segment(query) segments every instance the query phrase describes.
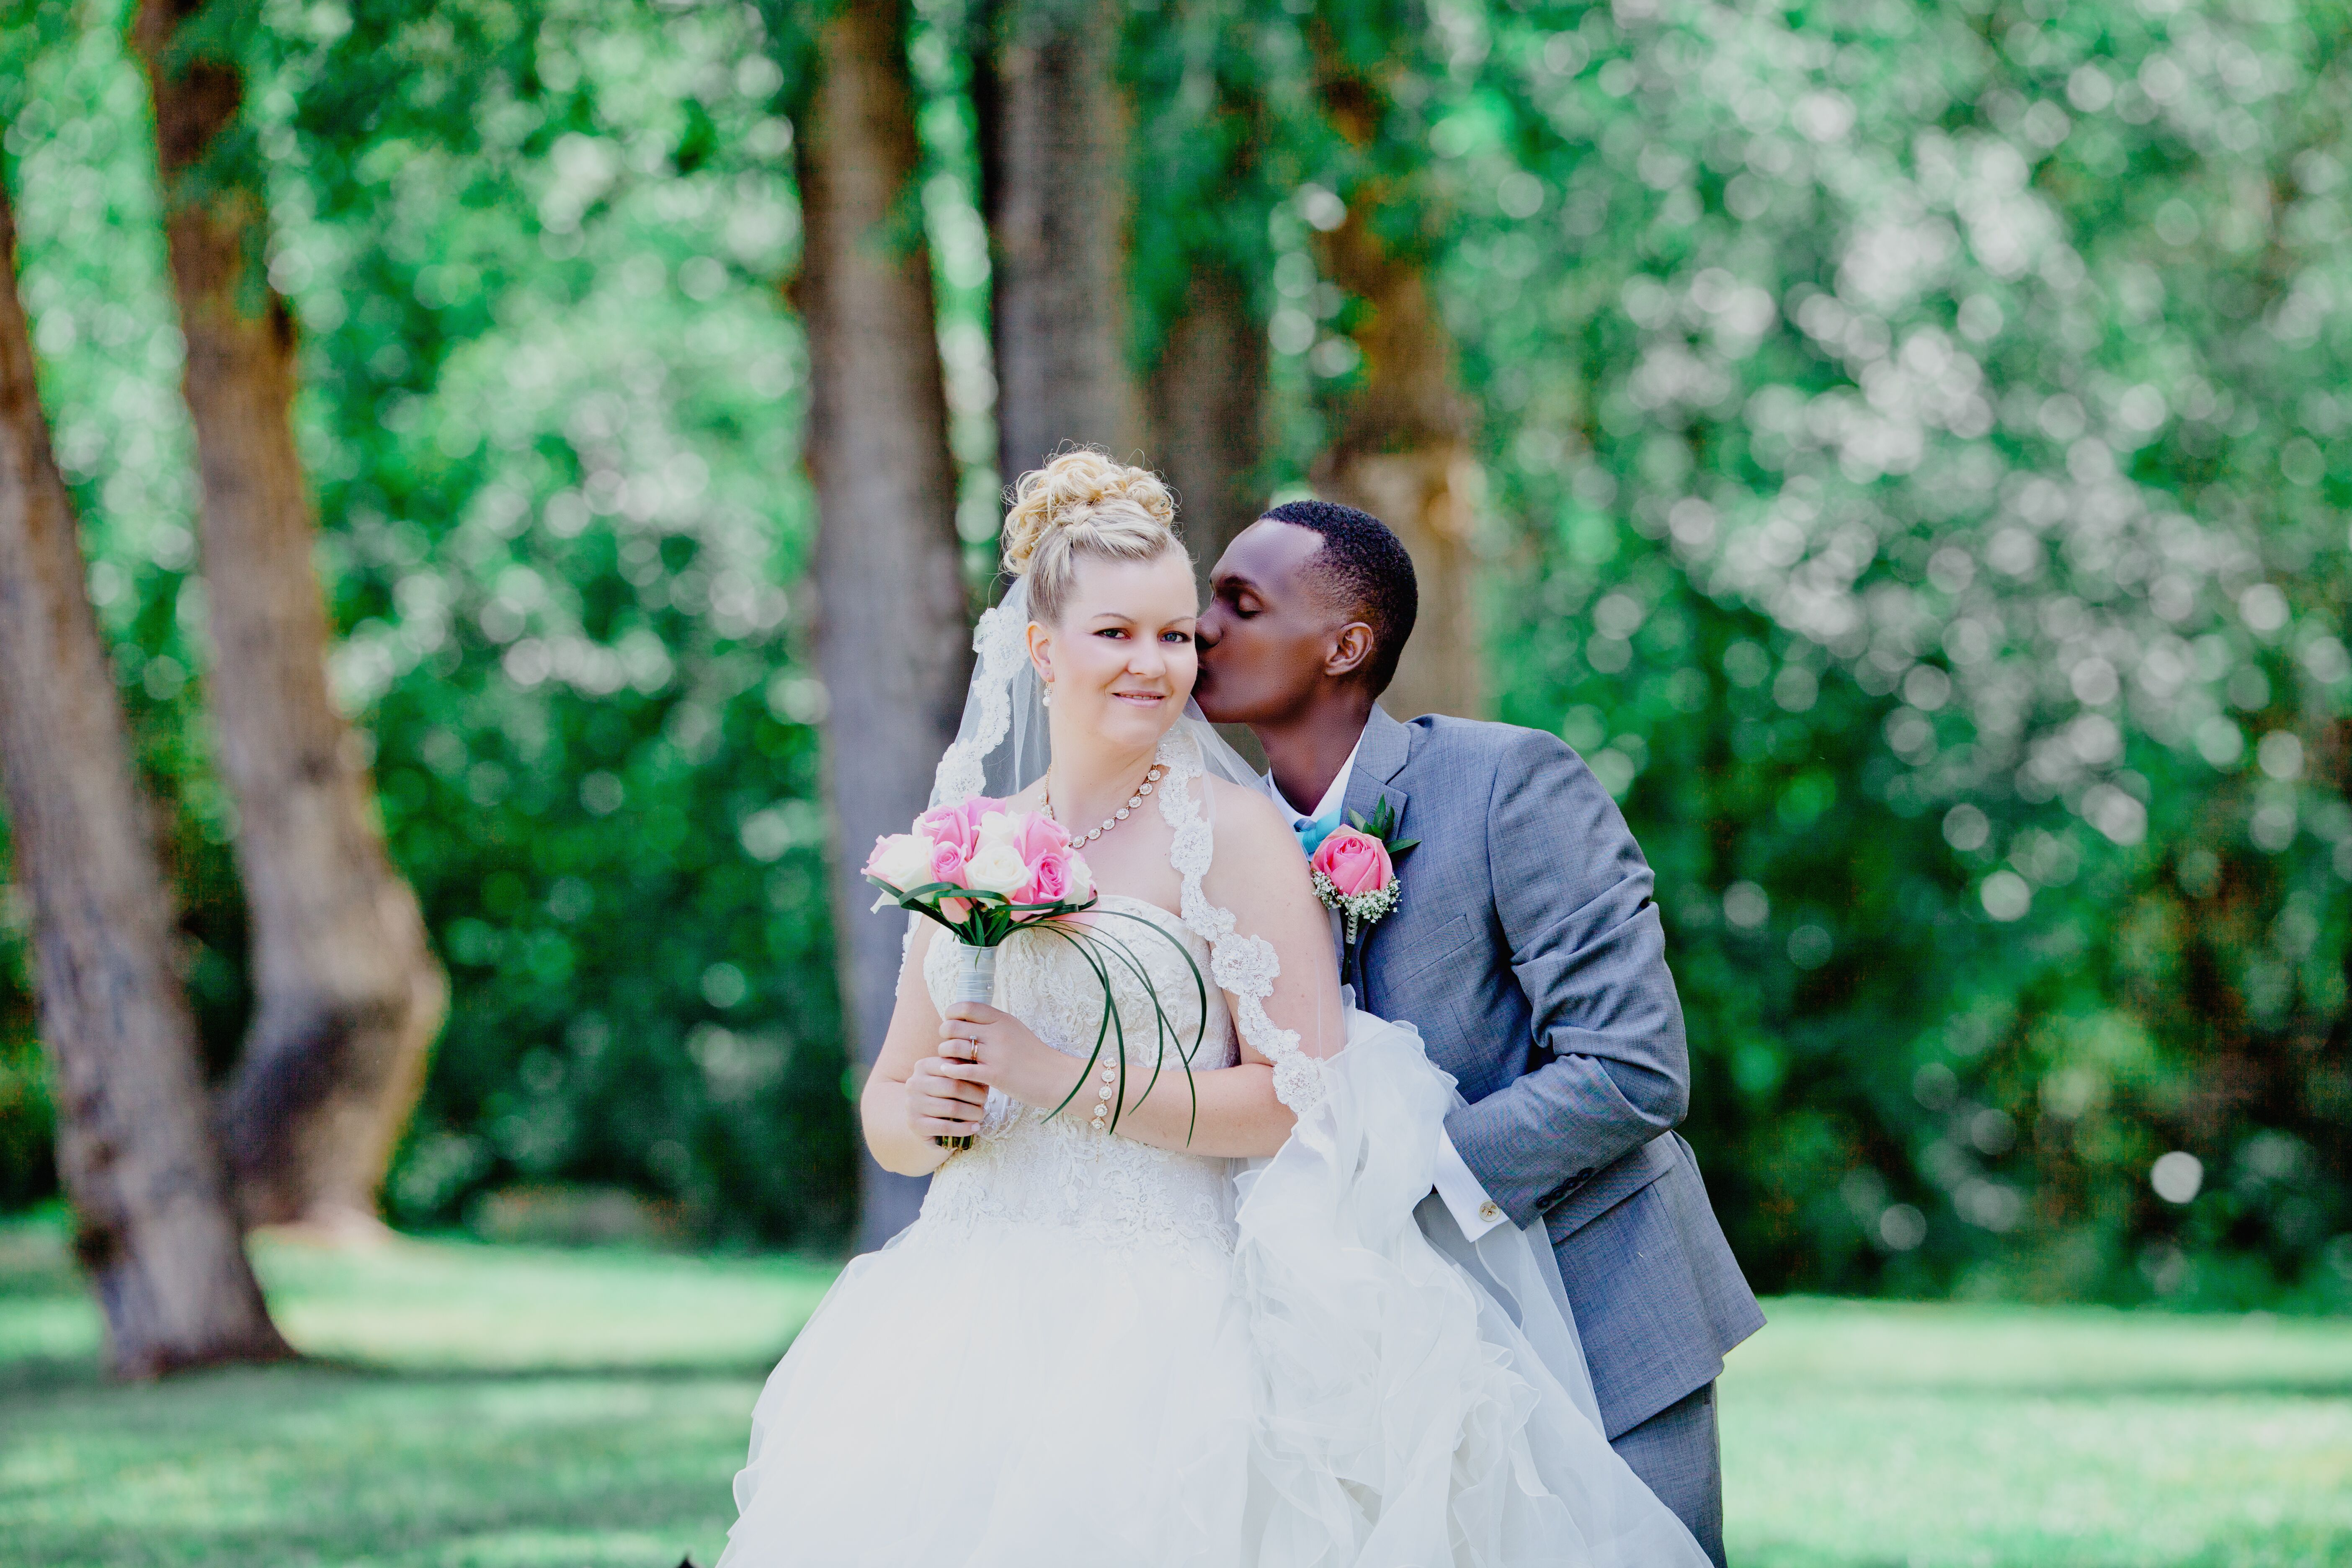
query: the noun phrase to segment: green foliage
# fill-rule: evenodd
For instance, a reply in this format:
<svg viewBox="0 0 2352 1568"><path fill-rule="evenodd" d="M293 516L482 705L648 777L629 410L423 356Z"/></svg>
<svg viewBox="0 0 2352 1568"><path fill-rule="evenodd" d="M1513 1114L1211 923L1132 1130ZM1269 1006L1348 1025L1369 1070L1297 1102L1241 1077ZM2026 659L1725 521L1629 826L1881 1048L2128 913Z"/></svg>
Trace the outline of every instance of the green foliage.
<svg viewBox="0 0 2352 1568"><path fill-rule="evenodd" d="M481 48L398 6L278 68L290 106L278 266L326 363L313 416L323 510L338 523L339 676L347 702L373 716L386 823L462 987L426 1110L393 1183L395 1206L413 1218L446 1214L478 1184L516 1174L619 1179L685 1200L705 1230L831 1239L850 1222L853 1171L825 921L815 742L823 689L794 668L789 649L811 513L795 466L804 362L775 293L794 262L787 125L770 112L782 79L744 15L614 16L606 7L554 7L520 26L503 6L484 9ZM358 58L404 65L355 96Z"/></svg>
<svg viewBox="0 0 2352 1568"><path fill-rule="evenodd" d="M1368 309L1321 275L1318 237L1354 216L1434 282L1478 418L1498 716L1562 733L1620 798L1655 866L1699 1075L1690 1132L1741 1255L1760 1286L2341 1306L2352 1293L2352 1034L2345 1006L2352 823L2344 505L2352 489L2345 9L2086 0L1746 9L1681 0L1288 5L1164 0L1131 8L1122 72L1135 97L1134 357L1150 362L1199 268L1229 271L1268 324L1265 489L1298 485L1367 374L1351 341ZM247 114L272 182L271 272L306 331L303 444L321 500L341 691L375 741L386 826L453 970L458 1005L392 1194L403 1219L454 1218L479 1190L518 1178L614 1181L680 1200L708 1226L778 1237L840 1235L853 1168L830 970L814 748L824 693L793 658L811 510L794 463L804 363L780 289L794 260L790 127L814 12L462 0L431 6L269 4ZM197 692L191 473L138 75L122 55L118 5L43 37L9 140L49 406L91 540L92 582L171 831L208 1051L225 1065L243 1021L242 932ZM920 0L909 22L964 535L981 578L999 510L968 3ZM0 1199L42 1190L47 1113L22 990L0 993Z"/></svg>
<svg viewBox="0 0 2352 1568"><path fill-rule="evenodd" d="M1604 8L1529 5L1457 23L1425 134L1465 217L1447 267L1451 319L1485 404L1507 572L1503 715L1567 733L1620 794L1655 864L1702 1075L1693 1132L1745 1260L1771 1284L2340 1303L2352 1289L2346 1089L2347 683L2342 426L2345 94L2336 11L2111 5L1923 8L1851 5L1763 13L1669 1ZM2170 1203L2150 1170L2168 1150L2202 1163L2202 1194Z"/></svg>
<svg viewBox="0 0 2352 1568"><path fill-rule="evenodd" d="M1258 15L1259 7L1212 2L1139 14L1130 23L1123 67L1138 108L1133 178L1155 198L1138 206L1130 277L1134 357L1146 363L1158 357L1171 323L1183 310L1196 268L1215 267L1262 289L1271 266L1265 214L1287 200L1297 178L1288 153L1296 130L1280 113L1301 56L1296 26Z"/></svg>
<svg viewBox="0 0 2352 1568"><path fill-rule="evenodd" d="M850 1223L855 1179L829 956L814 733L824 697L790 652L810 511L795 463L803 355L775 293L794 261L787 125L768 111L782 79L745 16L482 6L278 7L247 103L274 176L270 273L305 330L301 442L322 510L321 563L337 625L336 692L374 741L384 826L453 973L457 1002L389 1197L409 1222L454 1215L477 1190L520 1176L619 1180L683 1202L704 1231L826 1241ZM93 581L132 690L185 690L200 602L192 566L190 471L137 76L114 28L92 26L40 94L53 121L24 150L64 165L55 184L26 169L27 284L49 359L59 448L92 530ZM182 740L159 779L217 846L228 827L192 714L159 727ZM226 954L242 947L226 880L183 888ZM71 353L83 333L160 346L133 364ZM217 1060L233 1053L235 1018L207 1032Z"/></svg>
<svg viewBox="0 0 2352 1568"><path fill-rule="evenodd" d="M1206 252L1255 279L1271 308L1270 488L1298 480L1365 373L1349 341L1366 309L1319 275L1313 234L1354 217L1433 269L1483 426L1499 716L1561 732L1619 796L1656 867L1700 1076L1691 1131L1742 1257L1765 1285L2339 1303L2352 1296L2352 1058L2345 1006L2352 824L2342 500L2352 472L2344 381L2346 89L2338 9L2109 4L1749 10L1672 0L1234 8L1171 0L1129 42L1147 119L1144 189L1202 190L1247 127L1247 176L1226 186L1213 237L1188 203L1138 213L1139 300ZM2161 1154L2195 1158L2200 1190L2175 1204L2152 1181Z"/></svg>

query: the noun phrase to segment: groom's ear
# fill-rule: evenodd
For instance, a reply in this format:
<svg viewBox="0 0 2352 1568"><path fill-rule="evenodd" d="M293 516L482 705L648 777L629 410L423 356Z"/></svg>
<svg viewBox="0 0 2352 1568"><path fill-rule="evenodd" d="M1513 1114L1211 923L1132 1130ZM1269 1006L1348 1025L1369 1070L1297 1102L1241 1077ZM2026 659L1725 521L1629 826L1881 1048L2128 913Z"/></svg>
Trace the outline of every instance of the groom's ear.
<svg viewBox="0 0 2352 1568"><path fill-rule="evenodd" d="M1371 627L1364 622L1355 621L1344 625L1334 637L1322 669L1327 678L1342 679L1363 669L1370 661L1377 647L1377 638Z"/></svg>

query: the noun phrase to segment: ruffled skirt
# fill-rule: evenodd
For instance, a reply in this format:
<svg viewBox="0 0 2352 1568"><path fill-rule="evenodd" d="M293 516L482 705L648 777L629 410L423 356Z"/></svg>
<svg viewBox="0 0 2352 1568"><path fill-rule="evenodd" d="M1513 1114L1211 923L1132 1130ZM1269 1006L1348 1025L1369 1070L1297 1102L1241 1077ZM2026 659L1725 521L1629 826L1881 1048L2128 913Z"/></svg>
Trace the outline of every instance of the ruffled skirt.
<svg viewBox="0 0 2352 1568"><path fill-rule="evenodd" d="M771 1378L755 1408L750 1460L734 1483L740 1513L720 1568L873 1565L877 1568L1089 1568L1161 1563L1231 1568L1240 1536L1249 1451L1250 1355L1223 1256L1198 1246L1110 1250L1074 1231L993 1225L961 1236L920 1220L890 1247L852 1262Z"/></svg>
<svg viewBox="0 0 2352 1568"><path fill-rule="evenodd" d="M1234 1561L1287 1568L1707 1568L1697 1542L1607 1445L1563 1288L1539 1224L1526 1233L1503 1225L1470 1244L1430 1190L1445 1114L1460 1101L1450 1079L1429 1064L1416 1031L1351 1011L1348 1049L1328 1064L1327 1092L1272 1161L1243 1175L1235 1278L1251 1338L1255 1389L1247 1552Z"/></svg>
<svg viewBox="0 0 2352 1568"><path fill-rule="evenodd" d="M1430 1194L1438 1137L1456 1097L1409 1027L1351 1014L1349 1049L1327 1064L1327 1092L1278 1154L1243 1172L1234 1253L1188 1242L1112 1248L1071 1228L990 1225L962 1231L920 1220L889 1247L852 1263L770 1380L754 1414L751 1458L735 1481L740 1515L719 1568L857 1565L992 1568L1706 1568L1697 1543L1608 1447L1565 1300L1542 1236L1501 1227L1470 1245Z"/></svg>

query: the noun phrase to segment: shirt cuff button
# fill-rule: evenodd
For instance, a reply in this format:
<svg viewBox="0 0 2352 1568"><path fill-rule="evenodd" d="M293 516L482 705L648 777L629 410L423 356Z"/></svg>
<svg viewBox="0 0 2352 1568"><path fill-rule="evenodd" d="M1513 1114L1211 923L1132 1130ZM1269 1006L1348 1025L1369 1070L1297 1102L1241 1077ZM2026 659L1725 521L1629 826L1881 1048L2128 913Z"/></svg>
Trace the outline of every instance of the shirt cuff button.
<svg viewBox="0 0 2352 1568"><path fill-rule="evenodd" d="M1490 1224L1499 1222L1504 1216L1503 1211L1496 1202L1489 1200L1482 1204L1478 1211L1478 1217Z"/></svg>

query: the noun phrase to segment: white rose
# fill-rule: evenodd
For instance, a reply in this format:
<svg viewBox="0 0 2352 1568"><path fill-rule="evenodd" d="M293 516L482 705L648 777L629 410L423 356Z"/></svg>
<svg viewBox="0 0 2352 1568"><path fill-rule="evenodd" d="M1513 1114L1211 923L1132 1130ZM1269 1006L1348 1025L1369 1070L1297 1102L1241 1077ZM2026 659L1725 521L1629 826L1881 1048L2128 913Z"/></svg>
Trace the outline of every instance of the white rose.
<svg viewBox="0 0 2352 1568"><path fill-rule="evenodd" d="M933 844L928 837L916 834L890 835L880 841L868 866L869 874L902 890L929 882Z"/></svg>
<svg viewBox="0 0 2352 1568"><path fill-rule="evenodd" d="M1008 841L983 845L966 865L965 885L974 889L1009 895L1028 879L1027 868L1016 849Z"/></svg>
<svg viewBox="0 0 2352 1568"><path fill-rule="evenodd" d="M1012 846L1017 837L1019 824L1015 816L1001 812L989 812L982 817L978 829L978 846L982 848L998 845Z"/></svg>
<svg viewBox="0 0 2352 1568"><path fill-rule="evenodd" d="M1074 849L1068 855L1067 897L1071 902L1084 902L1094 895L1095 889L1090 868L1084 858Z"/></svg>

